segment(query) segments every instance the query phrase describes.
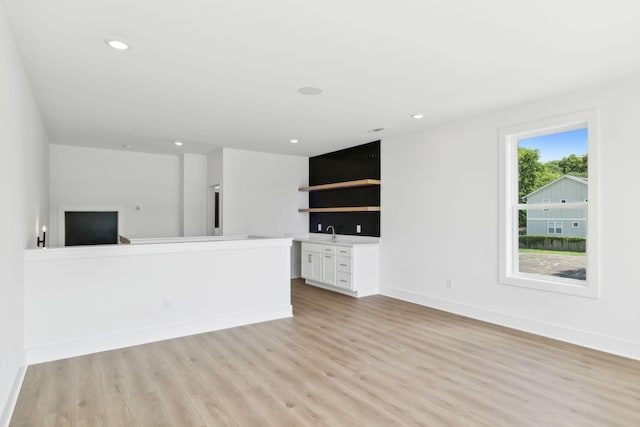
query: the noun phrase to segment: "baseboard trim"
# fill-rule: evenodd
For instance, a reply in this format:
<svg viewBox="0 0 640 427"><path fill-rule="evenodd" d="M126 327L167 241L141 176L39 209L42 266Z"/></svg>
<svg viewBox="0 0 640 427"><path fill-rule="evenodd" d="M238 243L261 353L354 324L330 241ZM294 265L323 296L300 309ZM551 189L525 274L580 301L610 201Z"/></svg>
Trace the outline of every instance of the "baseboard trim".
<svg viewBox="0 0 640 427"><path fill-rule="evenodd" d="M116 333L85 338L33 347L27 349L27 361L29 365L84 355L94 353L170 339L203 333L272 320L292 317L292 305L280 306L213 317L197 319L158 325L151 327L128 330Z"/></svg>
<svg viewBox="0 0 640 427"><path fill-rule="evenodd" d="M0 427L8 427L11 421L14 410L17 403L20 391L25 378L27 367L23 366L18 370L17 375L10 393L7 400L6 404L0 415Z"/></svg>
<svg viewBox="0 0 640 427"><path fill-rule="evenodd" d="M380 294L389 297L483 321L558 340L601 351L633 359L640 360L640 343L623 339L595 334L591 332L564 326L516 316L506 313L494 311L449 300L428 296L390 287L380 287Z"/></svg>
<svg viewBox="0 0 640 427"><path fill-rule="evenodd" d="M308 285L339 293L353 297L358 298L358 294L357 292L339 288L334 286L328 285L323 284L318 282L306 279L304 284Z"/></svg>

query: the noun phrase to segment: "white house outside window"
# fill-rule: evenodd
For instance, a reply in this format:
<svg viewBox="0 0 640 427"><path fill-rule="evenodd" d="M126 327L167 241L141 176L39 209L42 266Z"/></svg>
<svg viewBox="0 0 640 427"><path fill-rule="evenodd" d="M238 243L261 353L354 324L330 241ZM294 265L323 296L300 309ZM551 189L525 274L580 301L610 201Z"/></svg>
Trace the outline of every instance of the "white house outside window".
<svg viewBox="0 0 640 427"><path fill-rule="evenodd" d="M500 283L590 297L598 297L596 206L597 200L597 155L598 135L597 110L591 110L501 129L499 133L500 155Z"/></svg>

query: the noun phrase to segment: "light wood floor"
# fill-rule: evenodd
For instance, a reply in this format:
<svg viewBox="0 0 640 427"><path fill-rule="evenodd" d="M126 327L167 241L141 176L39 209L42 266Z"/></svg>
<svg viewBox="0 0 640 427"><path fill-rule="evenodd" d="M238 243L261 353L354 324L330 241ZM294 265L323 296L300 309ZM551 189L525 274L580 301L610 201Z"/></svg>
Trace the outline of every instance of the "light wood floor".
<svg viewBox="0 0 640 427"><path fill-rule="evenodd" d="M101 425L118 426L185 426L198 425L221 426L399 426L410 425L437 426L640 426L640 362L629 360L379 296L355 299L293 282L294 319L286 319L31 366L26 376L11 426Z"/></svg>

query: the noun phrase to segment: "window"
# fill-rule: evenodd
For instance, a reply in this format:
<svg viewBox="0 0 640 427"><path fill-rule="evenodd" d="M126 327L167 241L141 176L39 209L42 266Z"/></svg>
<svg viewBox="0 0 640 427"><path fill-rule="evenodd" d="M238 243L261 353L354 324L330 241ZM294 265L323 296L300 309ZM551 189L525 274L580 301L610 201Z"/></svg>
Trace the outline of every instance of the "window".
<svg viewBox="0 0 640 427"><path fill-rule="evenodd" d="M549 221L547 224L547 233L550 234L562 234L563 226L563 225L562 221Z"/></svg>
<svg viewBox="0 0 640 427"><path fill-rule="evenodd" d="M504 284L590 297L598 297L597 266L596 192L597 126L597 110L591 110L501 129L499 133L500 155L500 283ZM565 223L572 226L565 230Z"/></svg>

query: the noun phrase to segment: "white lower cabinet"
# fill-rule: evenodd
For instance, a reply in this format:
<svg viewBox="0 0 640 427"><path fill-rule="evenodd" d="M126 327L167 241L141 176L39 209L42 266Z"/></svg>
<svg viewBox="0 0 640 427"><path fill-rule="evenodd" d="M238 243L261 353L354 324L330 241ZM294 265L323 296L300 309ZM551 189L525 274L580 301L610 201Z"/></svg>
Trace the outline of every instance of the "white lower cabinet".
<svg viewBox="0 0 640 427"><path fill-rule="evenodd" d="M335 285L336 281L336 259L335 255L323 255L323 267L322 282L331 285Z"/></svg>
<svg viewBox="0 0 640 427"><path fill-rule="evenodd" d="M377 294L379 285L378 270L378 264L379 250L378 245L358 245L348 246L302 242L301 270L302 276L306 281L306 283L358 297L363 296Z"/></svg>
<svg viewBox="0 0 640 427"><path fill-rule="evenodd" d="M322 256L320 253L310 252L303 250L301 260L301 271L302 277L307 278L313 280L322 280L323 275Z"/></svg>
<svg viewBox="0 0 640 427"><path fill-rule="evenodd" d="M302 245L301 268L302 278L324 283L331 285L335 285L335 276L336 270L335 261L334 248L318 244L304 243Z"/></svg>
<svg viewBox="0 0 640 427"><path fill-rule="evenodd" d="M337 263L336 268L338 272L349 273L353 272L352 271L352 260L353 259L342 256L338 256L337 259Z"/></svg>
<svg viewBox="0 0 640 427"><path fill-rule="evenodd" d="M339 272L337 272L337 277L336 286L340 287L340 288L352 290L352 275L347 273Z"/></svg>

